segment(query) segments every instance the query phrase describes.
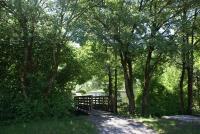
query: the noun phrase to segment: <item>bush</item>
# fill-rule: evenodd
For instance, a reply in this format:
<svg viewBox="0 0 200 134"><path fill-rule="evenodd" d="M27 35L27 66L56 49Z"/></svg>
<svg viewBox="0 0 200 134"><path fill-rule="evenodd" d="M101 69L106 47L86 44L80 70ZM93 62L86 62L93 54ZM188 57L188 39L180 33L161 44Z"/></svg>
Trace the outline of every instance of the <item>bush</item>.
<svg viewBox="0 0 200 134"><path fill-rule="evenodd" d="M178 114L179 112L179 101L178 90L175 89L173 92L169 91L161 84L158 81L154 80L153 80L150 87L150 92L148 98L149 99L148 103L147 112L148 115L157 116L159 117L165 115ZM136 108L137 113L140 113L141 111L141 105L142 97L142 93L140 92L138 96L136 101L137 109Z"/></svg>
<svg viewBox="0 0 200 134"><path fill-rule="evenodd" d="M48 103L49 103L48 106L48 113L50 116L57 117L61 117L69 115L73 108L72 105L72 99L71 95L65 94L67 93L59 92L54 92L50 97Z"/></svg>
<svg viewBox="0 0 200 134"><path fill-rule="evenodd" d="M49 97L47 100L41 97L38 97L30 98L26 100L24 100L22 96L15 96L15 98L11 99L7 98L9 97L1 98L0 103L0 121L3 122L11 120L10 121L16 120L14 121L25 121L41 119L53 117L59 118L61 117L68 116L72 110L72 102L71 95L66 93L67 92L62 92L54 91Z"/></svg>

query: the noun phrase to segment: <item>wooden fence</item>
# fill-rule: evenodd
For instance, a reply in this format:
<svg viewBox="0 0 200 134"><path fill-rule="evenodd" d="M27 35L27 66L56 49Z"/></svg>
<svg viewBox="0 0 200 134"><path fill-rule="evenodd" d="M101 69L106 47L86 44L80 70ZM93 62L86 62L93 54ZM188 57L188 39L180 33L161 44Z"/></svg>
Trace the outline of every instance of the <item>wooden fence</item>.
<svg viewBox="0 0 200 134"><path fill-rule="evenodd" d="M109 111L109 101L108 96L75 96L74 99L76 111L77 110L85 112L90 113L92 109L102 110L105 111Z"/></svg>
<svg viewBox="0 0 200 134"><path fill-rule="evenodd" d="M109 109L109 101L108 96L93 96L92 99L92 108L95 109L99 110L108 111Z"/></svg>
<svg viewBox="0 0 200 134"><path fill-rule="evenodd" d="M78 110L85 112L91 111L92 107L92 96L75 96L74 99L75 105L75 109Z"/></svg>

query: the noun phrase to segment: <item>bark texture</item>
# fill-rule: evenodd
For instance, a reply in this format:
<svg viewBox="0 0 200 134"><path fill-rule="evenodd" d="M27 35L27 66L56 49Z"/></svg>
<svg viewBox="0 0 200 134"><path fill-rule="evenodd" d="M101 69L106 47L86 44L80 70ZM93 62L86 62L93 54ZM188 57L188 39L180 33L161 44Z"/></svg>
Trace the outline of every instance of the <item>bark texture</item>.
<svg viewBox="0 0 200 134"><path fill-rule="evenodd" d="M144 85L143 89L142 102L142 114L144 117L147 113L148 101L149 88L151 76L150 75L151 67L150 62L151 64L152 55L152 51L154 51L150 48L149 47L148 52L145 66L144 75Z"/></svg>
<svg viewBox="0 0 200 134"><path fill-rule="evenodd" d="M129 112L130 114L134 114L135 112L135 99L133 89L133 81L132 62L130 58L126 52L121 52L120 56L121 60L121 63L123 68L125 83L125 88L129 103Z"/></svg>

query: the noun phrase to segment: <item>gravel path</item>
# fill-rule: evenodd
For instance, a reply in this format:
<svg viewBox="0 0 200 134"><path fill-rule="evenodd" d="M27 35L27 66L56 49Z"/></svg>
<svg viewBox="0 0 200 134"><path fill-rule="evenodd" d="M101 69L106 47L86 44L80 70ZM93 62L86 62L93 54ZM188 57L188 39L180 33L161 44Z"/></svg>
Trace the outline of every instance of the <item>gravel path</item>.
<svg viewBox="0 0 200 134"><path fill-rule="evenodd" d="M90 120L95 124L99 131L99 134L157 134L154 131L148 128L141 123L136 121L133 119L126 118L122 117L115 116L111 114L106 112L98 111L94 110L90 116Z"/></svg>

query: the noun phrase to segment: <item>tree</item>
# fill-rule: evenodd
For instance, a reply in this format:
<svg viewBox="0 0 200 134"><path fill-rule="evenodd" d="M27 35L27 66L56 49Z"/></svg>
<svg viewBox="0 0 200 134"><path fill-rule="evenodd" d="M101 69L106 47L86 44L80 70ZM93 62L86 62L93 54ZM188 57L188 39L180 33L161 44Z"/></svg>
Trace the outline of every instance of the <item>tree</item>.
<svg viewBox="0 0 200 134"><path fill-rule="evenodd" d="M182 33L182 45L181 52L182 66L182 70L180 78L180 84L179 82L180 88L180 109L181 113L184 113L184 109L183 90L183 85L185 73L185 71L187 71L188 85L188 93L187 110L187 114L192 114L193 96L193 77L194 77L193 73L194 69L193 70L194 62L194 48L198 41L195 41L196 31L195 29L196 25L196 20L198 13L197 7L195 7L199 5L198 4L193 2L194 1L184 1L180 4L182 4L182 25L181 29Z"/></svg>
<svg viewBox="0 0 200 134"><path fill-rule="evenodd" d="M175 4L171 1L165 1L152 0L148 1L140 1L139 10L139 11L144 13L148 21L144 22L147 24L144 24L147 32L146 31L145 35L143 39L143 42L145 46L144 50L146 59L145 58L144 71L142 99L142 115L146 115L148 112L148 103L150 100L149 96L151 80L158 66L166 62L169 55L173 55L173 51L174 53L176 51L175 44L173 41L173 33L170 31L173 30L173 23L175 19L174 18L178 15L180 11L175 12L173 9L173 4Z"/></svg>
<svg viewBox="0 0 200 134"><path fill-rule="evenodd" d="M1 53L0 62L3 66L0 85L2 86L1 91L2 95L0 107L3 107L3 114L11 114L15 118L20 115L23 118L31 118L54 115L60 115L57 113L63 113L66 115L72 106L71 99L71 90L80 77L80 73L83 68L77 59L73 49L70 45L70 41L75 41L76 36L74 35L78 32L77 25L78 20L83 13L90 7L89 2L83 0L80 4L75 1L71 1L61 0L53 1L35 0L31 1L21 0L6 0L0 2L0 17L1 21L0 26L2 31L0 43L4 45L0 47ZM64 110L59 112L54 112L60 109ZM66 75L72 77L63 77Z"/></svg>
<svg viewBox="0 0 200 134"><path fill-rule="evenodd" d="M89 11L90 16L89 18L88 25L90 29L89 31L98 38L98 39L112 47L117 53L120 58L120 61L123 69L124 75L124 80L126 92L129 102L129 112L130 114L134 114L135 106L135 102L133 88L133 80L132 59L134 54L133 49L138 45L134 44L138 38L138 37L133 35L141 31L140 26L142 18L139 18L139 14L136 13L134 3L119 1L118 2L114 1L109 1L104 3L104 5L96 8L93 8L90 13Z"/></svg>

